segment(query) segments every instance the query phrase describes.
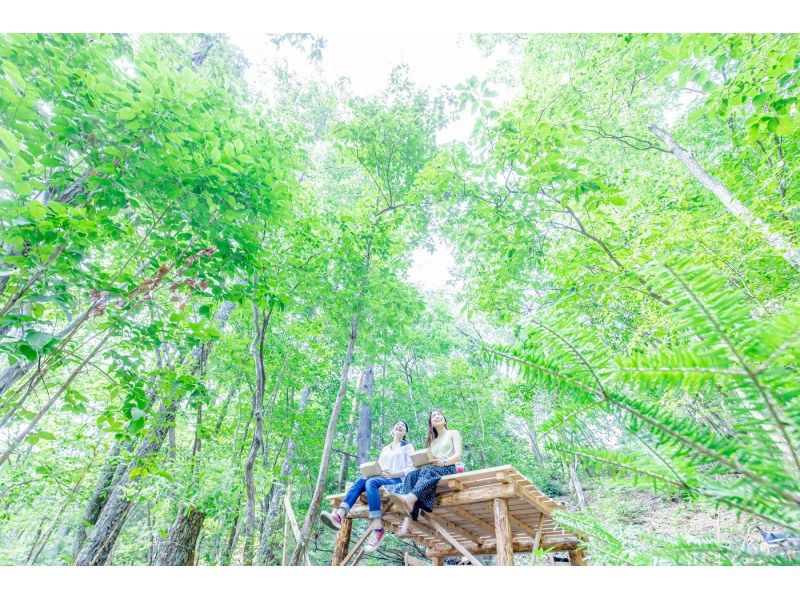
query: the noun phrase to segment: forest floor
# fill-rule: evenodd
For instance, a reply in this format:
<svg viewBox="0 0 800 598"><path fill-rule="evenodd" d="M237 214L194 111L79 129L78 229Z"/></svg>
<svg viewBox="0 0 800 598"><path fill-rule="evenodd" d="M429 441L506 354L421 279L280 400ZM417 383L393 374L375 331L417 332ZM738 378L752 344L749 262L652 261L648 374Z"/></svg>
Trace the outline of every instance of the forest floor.
<svg viewBox="0 0 800 598"><path fill-rule="evenodd" d="M612 484L600 485L588 485L584 488L590 512L604 522L610 530L621 531L620 536L634 540L630 530L635 530L636 537L647 535L663 538L680 538L691 541L709 541L723 544L731 548L759 551L763 551L763 542L751 516L738 516L728 509L719 509L707 504L675 497L660 496L640 489L622 488ZM572 500L568 497L564 497L568 505Z"/></svg>

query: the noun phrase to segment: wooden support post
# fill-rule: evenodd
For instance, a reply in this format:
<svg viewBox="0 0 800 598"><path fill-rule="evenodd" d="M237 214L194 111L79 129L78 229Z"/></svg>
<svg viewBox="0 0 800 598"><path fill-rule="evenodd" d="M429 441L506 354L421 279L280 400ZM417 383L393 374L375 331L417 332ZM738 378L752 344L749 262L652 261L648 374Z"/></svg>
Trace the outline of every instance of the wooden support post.
<svg viewBox="0 0 800 598"><path fill-rule="evenodd" d="M531 551L531 565L536 565L536 557L535 553L538 549L540 545L543 526L544 526L544 513L541 513L538 522L536 534L534 538L534 542L533 547Z"/></svg>
<svg viewBox="0 0 800 598"><path fill-rule="evenodd" d="M568 551L569 559L571 566L586 566L585 553L583 549L577 548L576 549Z"/></svg>
<svg viewBox="0 0 800 598"><path fill-rule="evenodd" d="M493 502L495 523L495 532L497 541L496 548L497 562L498 566L509 566L514 565L513 541L511 533L511 528L508 509L508 501L504 498L495 498Z"/></svg>
<svg viewBox="0 0 800 598"><path fill-rule="evenodd" d="M340 564L342 566L346 566L350 562L353 557L359 550L373 529L368 525L367 529L358 540L354 546L349 552L342 560ZM355 564L359 561L356 561L351 564Z"/></svg>
<svg viewBox="0 0 800 598"><path fill-rule="evenodd" d="M282 566L287 566L288 562L288 539L290 532L290 523L289 518L287 513L284 516L285 521L284 530L284 535L282 551L282 558L281 562Z"/></svg>
<svg viewBox="0 0 800 598"><path fill-rule="evenodd" d="M340 565L348 552L350 542L353 520L350 518L345 517L342 521L342 528L337 532L331 565L336 566Z"/></svg>
<svg viewBox="0 0 800 598"><path fill-rule="evenodd" d="M443 557L438 557L434 556L433 558L432 556L432 565L435 566L443 566Z"/></svg>
<svg viewBox="0 0 800 598"><path fill-rule="evenodd" d="M362 549L352 562L349 564L352 566L357 566L364 557L366 552Z"/></svg>
<svg viewBox="0 0 800 598"><path fill-rule="evenodd" d="M291 503L291 498L288 493L284 495L284 501L285 515L289 520L296 542L299 542L301 536L299 527L295 517ZM309 566L311 565L309 556L308 556L307 551L303 556L305 566Z"/></svg>

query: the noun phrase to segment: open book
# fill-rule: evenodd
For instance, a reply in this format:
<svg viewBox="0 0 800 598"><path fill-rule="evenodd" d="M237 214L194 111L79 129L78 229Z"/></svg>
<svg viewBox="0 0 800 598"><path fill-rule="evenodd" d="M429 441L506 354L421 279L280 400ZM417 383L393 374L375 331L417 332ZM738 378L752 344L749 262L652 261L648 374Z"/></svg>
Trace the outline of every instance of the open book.
<svg viewBox="0 0 800 598"><path fill-rule="evenodd" d="M435 458L430 448L427 448L411 453L410 457L414 466L418 467L432 463Z"/></svg>
<svg viewBox="0 0 800 598"><path fill-rule="evenodd" d="M380 475L382 470L378 462L376 460L371 462L366 462L362 463L359 467L360 471L362 477L366 478L375 477Z"/></svg>

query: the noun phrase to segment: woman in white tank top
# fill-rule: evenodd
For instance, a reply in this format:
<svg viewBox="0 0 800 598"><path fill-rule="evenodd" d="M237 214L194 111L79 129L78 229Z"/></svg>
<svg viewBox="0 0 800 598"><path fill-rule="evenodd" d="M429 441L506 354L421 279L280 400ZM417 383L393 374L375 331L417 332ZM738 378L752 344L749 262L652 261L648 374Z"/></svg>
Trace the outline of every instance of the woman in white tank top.
<svg viewBox="0 0 800 598"><path fill-rule="evenodd" d="M380 475L367 479L360 477L354 482L338 508L321 514L322 521L329 527L335 530L339 530L343 519L362 493L366 492L369 506L369 517L372 522L372 531L365 546L365 552L374 552L378 547L384 534L382 519L381 501L379 490L381 486L398 484L402 483L407 474L413 470L414 466L410 456L413 451L413 446L405 439L409 428L404 421L397 421L392 429L393 442L383 448L380 454L378 462L382 470Z"/></svg>

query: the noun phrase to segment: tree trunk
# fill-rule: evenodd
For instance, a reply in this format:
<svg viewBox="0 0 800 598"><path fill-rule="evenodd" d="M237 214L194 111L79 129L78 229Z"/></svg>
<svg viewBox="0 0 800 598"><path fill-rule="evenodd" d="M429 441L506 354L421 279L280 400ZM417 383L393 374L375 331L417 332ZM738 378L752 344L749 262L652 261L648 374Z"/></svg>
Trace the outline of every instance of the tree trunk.
<svg viewBox="0 0 800 598"><path fill-rule="evenodd" d="M130 450L131 446L130 442L117 441L112 447L102 469L94 491L85 508L81 522L77 525L72 551L73 559L76 559L82 547L87 535L87 527L95 525L115 482L119 479L126 466L119 464L120 455Z"/></svg>
<svg viewBox="0 0 800 598"><path fill-rule="evenodd" d="M189 566L194 564L195 547L206 516L204 512L189 508L180 512L175 522L171 527L167 539L157 543L154 551L153 564L159 566Z"/></svg>
<svg viewBox="0 0 800 598"><path fill-rule="evenodd" d="M62 516L72 502L77 494L84 477L86 476L86 471L75 484L56 515L44 535L37 549L28 558L27 565L34 565L42 552L54 530L61 520Z"/></svg>
<svg viewBox="0 0 800 598"><path fill-rule="evenodd" d="M577 457L570 460L568 468L569 468L569 472L570 482L574 491L578 508L582 511L587 509L587 505L582 486L577 474Z"/></svg>
<svg viewBox="0 0 800 598"><path fill-rule="evenodd" d="M291 476L296 449L296 439L300 430L299 421L294 421L291 437L288 442L287 449L281 468L281 477L274 485L264 523L263 539L260 547L259 564L278 564L277 556L273 551L271 543L278 519L279 510L285 489L284 484L288 484L288 480ZM297 416L301 416L306 408L311 392L311 387L307 386L301 393Z"/></svg>
<svg viewBox="0 0 800 598"><path fill-rule="evenodd" d="M365 392L367 396L367 400L361 405L357 437L357 443L356 460L359 465L369 460L369 455L371 444L372 418L372 409L371 404L374 388L374 365L369 365L364 374L362 388Z"/></svg>
<svg viewBox="0 0 800 598"><path fill-rule="evenodd" d="M327 429L319 471L313 495L301 531L301 536L292 555L290 562L292 566L299 566L306 552L314 524L319 516L327 477L336 429L347 387L349 372L355 347L365 291L370 270L371 250L371 238L366 244L364 270L350 327L348 344L341 372L340 383Z"/></svg>
<svg viewBox="0 0 800 598"><path fill-rule="evenodd" d="M197 543L206 514L194 505L179 508L179 514L175 522L168 532L168 537L157 544L153 552L153 565L193 565L194 547ZM192 355L195 362L193 369L196 375L202 379L205 374L205 366L211 347L211 342L200 346L194 350ZM199 435L202 424L202 403L197 406L197 415L194 440L192 448L192 474L195 466L194 456L200 451L202 447ZM215 317L221 329L225 324L233 308L233 303L227 300L220 308ZM175 459L175 429L172 425L169 430L169 459ZM193 474L191 482L195 484L195 478Z"/></svg>
<svg viewBox="0 0 800 598"><path fill-rule="evenodd" d="M344 490L349 468L349 464L351 455L349 452L353 439L354 431L355 415L358 411L357 396L354 394L351 408L346 427L344 446L344 451L342 454L342 458L339 469L336 488L340 493Z"/></svg>
<svg viewBox="0 0 800 598"><path fill-rule="evenodd" d="M251 349L255 364L256 376L256 385L252 407L253 419L255 424L253 437L245 468L245 479L247 499L246 512L245 540L243 561L243 565L253 565L254 537L256 520L255 509L256 491L254 479L254 465L262 443L263 425L263 401L265 389L264 352L264 343L266 331L271 317L272 307L266 315L254 302L253 309L253 318L254 334Z"/></svg>
<svg viewBox="0 0 800 598"><path fill-rule="evenodd" d="M696 180L713 193L730 213L751 229L757 230L777 253L781 254L788 263L796 269L800 271L800 250L792 245L790 241L780 234L771 231L766 223L755 215L742 203L733 197L732 193L718 180L709 175L699 164L690 152L678 144L670 134L652 123L649 128L653 134L665 143L670 153L683 163Z"/></svg>
<svg viewBox="0 0 800 598"><path fill-rule="evenodd" d="M42 517L39 522L39 526L35 535L29 552L26 558L26 564L30 564L30 562L37 548L46 521L46 517Z"/></svg>
<svg viewBox="0 0 800 598"><path fill-rule="evenodd" d="M238 510L237 510L232 523L228 540L225 551L220 562L221 565L226 566L230 564L232 559L233 554L238 538L238 527L240 514Z"/></svg>
<svg viewBox="0 0 800 598"><path fill-rule="evenodd" d="M134 459L129 463L98 516L97 522L75 561L75 565L85 566L105 564L133 504L132 500L125 495L130 481L131 469L162 448L168 430L174 423L179 404L177 400L162 404L153 428L140 443Z"/></svg>
<svg viewBox="0 0 800 598"><path fill-rule="evenodd" d="M538 442L538 438L535 421L532 421L528 428L528 433L533 453L536 460L539 465L543 465L544 462Z"/></svg>

